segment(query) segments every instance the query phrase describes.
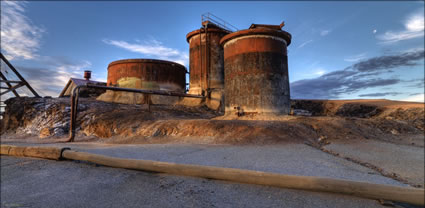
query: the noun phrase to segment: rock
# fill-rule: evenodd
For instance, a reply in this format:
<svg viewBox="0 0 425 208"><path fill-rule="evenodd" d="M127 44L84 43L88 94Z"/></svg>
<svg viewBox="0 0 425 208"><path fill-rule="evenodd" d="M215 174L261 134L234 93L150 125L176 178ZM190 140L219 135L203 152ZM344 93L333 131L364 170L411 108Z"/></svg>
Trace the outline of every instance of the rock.
<svg viewBox="0 0 425 208"><path fill-rule="evenodd" d="M51 136L51 132L49 128L42 128L40 131L39 137L41 138L45 138Z"/></svg>
<svg viewBox="0 0 425 208"><path fill-rule="evenodd" d="M393 135L398 135L399 133L396 129L392 129L391 132Z"/></svg>
<svg viewBox="0 0 425 208"><path fill-rule="evenodd" d="M312 113L306 110L300 109L293 109L292 111L292 115L299 116L312 116Z"/></svg>

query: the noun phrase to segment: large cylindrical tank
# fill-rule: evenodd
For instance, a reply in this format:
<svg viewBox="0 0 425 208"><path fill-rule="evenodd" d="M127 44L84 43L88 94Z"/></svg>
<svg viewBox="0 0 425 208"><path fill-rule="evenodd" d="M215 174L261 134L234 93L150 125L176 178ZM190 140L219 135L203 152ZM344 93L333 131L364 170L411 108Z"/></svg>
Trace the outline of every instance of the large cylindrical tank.
<svg viewBox="0 0 425 208"><path fill-rule="evenodd" d="M207 106L212 109L218 110L223 107L222 99L223 101L224 78L223 49L220 43L222 37L230 33L230 32L207 21L203 23L204 27L193 31L187 34L186 38L190 48L189 55L190 80L189 83L189 94L202 94L208 97L205 100ZM191 99L195 102L200 100L195 100Z"/></svg>
<svg viewBox="0 0 425 208"><path fill-rule="evenodd" d="M177 63L168 61L151 59L125 59L111 62L108 66L107 86L113 86L146 89L174 91L185 92L185 79L186 69L184 66Z"/></svg>
<svg viewBox="0 0 425 208"><path fill-rule="evenodd" d="M261 26L243 30L224 36L220 41L224 49L225 94L225 114L240 113L249 113L272 114L282 115L290 113L290 95L288 73L288 68L287 47L291 41L291 35L287 32L281 30L279 26L265 27Z"/></svg>
<svg viewBox="0 0 425 208"><path fill-rule="evenodd" d="M186 82L186 69L183 65L173 62L163 60L147 59L125 59L111 62L108 66L107 86L112 86L126 88L131 88L151 90L157 90L181 92L185 92ZM111 102L130 104L141 104L149 102L155 104L172 104L178 101L179 97L175 97L156 95L148 96L138 93L115 91L108 90L108 91L97 98L99 100Z"/></svg>

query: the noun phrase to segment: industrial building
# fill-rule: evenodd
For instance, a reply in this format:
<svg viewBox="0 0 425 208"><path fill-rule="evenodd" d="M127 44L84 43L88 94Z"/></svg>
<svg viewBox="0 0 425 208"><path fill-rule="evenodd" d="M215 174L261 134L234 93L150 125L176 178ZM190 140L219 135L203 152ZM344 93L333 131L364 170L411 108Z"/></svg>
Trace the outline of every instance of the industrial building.
<svg viewBox="0 0 425 208"><path fill-rule="evenodd" d="M285 115L290 113L290 96L288 72L288 63L287 48L291 42L291 34L281 29L285 24L275 25L253 24L247 29L233 31L227 25L210 18L202 19L202 27L186 34L186 39L189 44L189 72L184 66L174 62L164 60L144 59L126 59L111 62L108 67L107 91L96 99L101 101L130 104L157 104L197 106L203 105L213 110L221 112L227 115L269 114L278 115ZM189 73L189 88L186 94L186 73ZM130 90L111 89L113 88L125 88ZM166 93L178 93L170 96ZM140 91L130 91L136 88Z"/></svg>

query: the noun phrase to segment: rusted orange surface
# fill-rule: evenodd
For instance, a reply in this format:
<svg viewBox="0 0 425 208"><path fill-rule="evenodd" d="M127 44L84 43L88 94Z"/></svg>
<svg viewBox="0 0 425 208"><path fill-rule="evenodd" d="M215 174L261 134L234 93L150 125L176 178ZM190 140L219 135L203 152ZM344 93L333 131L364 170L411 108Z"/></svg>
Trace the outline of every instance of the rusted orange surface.
<svg viewBox="0 0 425 208"><path fill-rule="evenodd" d="M136 78L146 82L156 82L160 85L167 85L178 86L178 91L184 91L185 87L185 78L186 68L182 65L172 62L160 60L146 59L124 59L126 60L121 60L110 63L108 67L108 71L107 86L117 86L119 80L123 78Z"/></svg>
<svg viewBox="0 0 425 208"><path fill-rule="evenodd" d="M290 97L288 71L287 45L289 45L291 40L291 35L285 31L266 28L254 28L240 31L224 36L220 41L224 48L225 93L225 114L242 113L255 113L288 114L290 110Z"/></svg>
<svg viewBox="0 0 425 208"><path fill-rule="evenodd" d="M284 42L274 39L273 40L271 35L271 38L260 37L254 38L256 37L250 38L238 39L236 44L226 44L225 47L226 52L224 53L224 57L225 59L232 56L243 53L258 52L272 52L281 53L285 55L287 54L286 44Z"/></svg>
<svg viewBox="0 0 425 208"><path fill-rule="evenodd" d="M268 35L281 38L285 40L287 42L287 46L289 46L291 42L292 37L291 34L285 31L281 30L276 30L268 28L256 28L252 29L242 30L237 32L231 33L225 36L220 40L220 44L223 45L227 42L235 38L251 35Z"/></svg>
<svg viewBox="0 0 425 208"><path fill-rule="evenodd" d="M229 33L229 32L219 28L213 27L206 30L202 28L191 32L186 35L188 43L189 41L190 53L190 61L189 65L190 69L190 89L196 89L204 91L210 88L216 89L217 88L222 89L224 84L223 59L223 49L220 43L222 37Z"/></svg>

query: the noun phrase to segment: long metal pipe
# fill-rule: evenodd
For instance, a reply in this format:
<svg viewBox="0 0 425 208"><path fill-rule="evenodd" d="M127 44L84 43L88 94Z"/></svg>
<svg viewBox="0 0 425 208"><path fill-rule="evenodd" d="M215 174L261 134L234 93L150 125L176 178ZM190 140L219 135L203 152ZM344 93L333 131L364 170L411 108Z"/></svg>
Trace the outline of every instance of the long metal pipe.
<svg viewBox="0 0 425 208"><path fill-rule="evenodd" d="M102 89L116 91L120 91L137 93L150 94L169 96L185 97L196 98L204 98L204 96L198 95L194 95L177 92L164 91L158 90L147 90L128 88L112 87L95 85L86 83L88 84L83 85L79 85L74 88L71 94L71 108L69 137L67 141L65 142L73 142L75 137L76 122L77 118L78 110L78 102L80 90L82 87L87 88Z"/></svg>
<svg viewBox="0 0 425 208"><path fill-rule="evenodd" d="M102 86L90 84L85 84L87 85L81 85L88 88L103 89L117 91L133 92L138 93L148 94L152 94L168 96L186 97L197 98L204 98L204 96L198 95L189 94L177 92L170 91L156 90L147 90L130 88L110 87L106 86Z"/></svg>

